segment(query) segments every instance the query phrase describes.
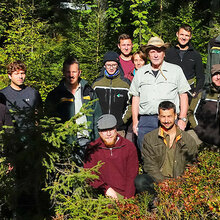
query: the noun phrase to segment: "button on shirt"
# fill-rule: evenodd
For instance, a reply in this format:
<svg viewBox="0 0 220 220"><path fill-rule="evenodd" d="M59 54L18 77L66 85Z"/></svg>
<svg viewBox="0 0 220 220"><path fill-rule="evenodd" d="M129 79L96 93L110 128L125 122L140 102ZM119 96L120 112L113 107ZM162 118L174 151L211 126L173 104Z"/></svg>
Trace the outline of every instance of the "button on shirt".
<svg viewBox="0 0 220 220"><path fill-rule="evenodd" d="M158 108L159 104L163 101L170 101L175 104L177 109L177 113L180 113L179 104L180 104L179 99L179 94L185 93L191 89L182 70L180 66L163 61L161 68L158 73L156 78L152 71L151 64L146 65L139 69L135 75L130 87L129 91L131 95L140 97L139 110L139 114L143 115L147 114L148 115L158 114Z"/></svg>

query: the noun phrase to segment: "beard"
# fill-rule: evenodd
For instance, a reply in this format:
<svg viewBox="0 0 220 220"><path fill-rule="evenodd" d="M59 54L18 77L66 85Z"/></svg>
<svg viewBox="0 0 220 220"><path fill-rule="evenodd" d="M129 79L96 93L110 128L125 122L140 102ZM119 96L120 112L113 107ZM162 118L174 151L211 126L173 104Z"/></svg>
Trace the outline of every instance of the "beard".
<svg viewBox="0 0 220 220"><path fill-rule="evenodd" d="M168 131L168 130L172 129L175 124L174 122L173 125L172 123L169 127L165 127L162 123L161 126L163 129Z"/></svg>
<svg viewBox="0 0 220 220"><path fill-rule="evenodd" d="M117 137L117 136L116 134L113 138L109 139L103 139L101 138L104 143L106 147L111 147L115 145Z"/></svg>

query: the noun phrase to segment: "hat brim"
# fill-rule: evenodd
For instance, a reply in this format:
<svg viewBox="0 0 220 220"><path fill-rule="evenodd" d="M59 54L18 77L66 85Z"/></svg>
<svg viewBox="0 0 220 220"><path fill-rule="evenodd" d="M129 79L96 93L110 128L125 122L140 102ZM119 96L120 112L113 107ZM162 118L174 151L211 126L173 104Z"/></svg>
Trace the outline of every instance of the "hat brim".
<svg viewBox="0 0 220 220"><path fill-rule="evenodd" d="M157 49L164 50L165 51L168 47L169 49L170 44L169 43L165 43L165 44L161 46L149 45L142 45L140 48L143 52L147 54L149 51L149 50L153 49Z"/></svg>
<svg viewBox="0 0 220 220"><path fill-rule="evenodd" d="M116 128L116 125L112 127L104 127L98 128L98 131L102 131L114 129Z"/></svg>

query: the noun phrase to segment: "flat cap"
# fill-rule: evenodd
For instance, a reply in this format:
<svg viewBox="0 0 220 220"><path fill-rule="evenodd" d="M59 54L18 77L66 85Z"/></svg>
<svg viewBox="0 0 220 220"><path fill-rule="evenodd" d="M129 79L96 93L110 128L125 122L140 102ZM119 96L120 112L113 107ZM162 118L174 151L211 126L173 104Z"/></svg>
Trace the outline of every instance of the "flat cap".
<svg viewBox="0 0 220 220"><path fill-rule="evenodd" d="M212 65L211 72L212 75L215 75L215 73L220 73L220 64L214 64L216 65Z"/></svg>
<svg viewBox="0 0 220 220"><path fill-rule="evenodd" d="M104 114L100 116L97 121L97 126L98 130L102 130L109 129L116 127L117 123L117 121L114 115L110 114Z"/></svg>

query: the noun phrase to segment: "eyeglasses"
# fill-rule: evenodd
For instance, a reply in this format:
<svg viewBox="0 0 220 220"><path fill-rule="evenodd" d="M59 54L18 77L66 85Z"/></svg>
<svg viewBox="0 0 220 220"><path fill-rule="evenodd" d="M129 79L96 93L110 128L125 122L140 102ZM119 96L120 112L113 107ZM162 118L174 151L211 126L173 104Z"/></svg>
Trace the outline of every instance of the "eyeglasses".
<svg viewBox="0 0 220 220"><path fill-rule="evenodd" d="M118 66L118 64L106 64L106 66L105 64L106 68L117 68Z"/></svg>

